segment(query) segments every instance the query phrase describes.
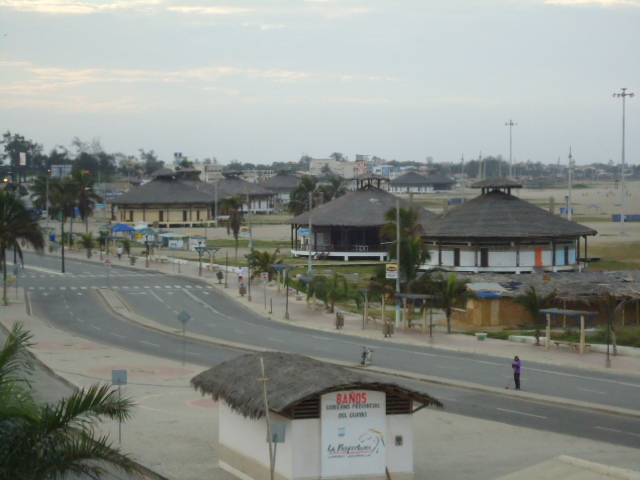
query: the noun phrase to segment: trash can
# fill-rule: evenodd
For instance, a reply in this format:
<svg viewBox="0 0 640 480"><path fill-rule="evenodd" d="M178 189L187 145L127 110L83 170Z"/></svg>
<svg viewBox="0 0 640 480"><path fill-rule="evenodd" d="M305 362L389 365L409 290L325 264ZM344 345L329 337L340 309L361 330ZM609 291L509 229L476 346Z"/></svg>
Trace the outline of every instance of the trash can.
<svg viewBox="0 0 640 480"><path fill-rule="evenodd" d="M336 325L336 329L340 329L344 327L344 315L342 311L336 311L336 319L335 323Z"/></svg>
<svg viewBox="0 0 640 480"><path fill-rule="evenodd" d="M219 282L220 285L221 283L221 282L224 276L222 272L220 271L219 270L216 274L216 276Z"/></svg>
<svg viewBox="0 0 640 480"><path fill-rule="evenodd" d="M395 328L395 324L392 322L388 322L388 321L383 324L383 331L384 337L391 337L391 336L394 332Z"/></svg>
<svg viewBox="0 0 640 480"><path fill-rule="evenodd" d="M137 257L136 259L136 257L132 255L130 258L130 263L131 265L135 265Z"/></svg>
<svg viewBox="0 0 640 480"><path fill-rule="evenodd" d="M247 293L247 290L243 283L241 283L239 287L239 293L242 297L243 296Z"/></svg>

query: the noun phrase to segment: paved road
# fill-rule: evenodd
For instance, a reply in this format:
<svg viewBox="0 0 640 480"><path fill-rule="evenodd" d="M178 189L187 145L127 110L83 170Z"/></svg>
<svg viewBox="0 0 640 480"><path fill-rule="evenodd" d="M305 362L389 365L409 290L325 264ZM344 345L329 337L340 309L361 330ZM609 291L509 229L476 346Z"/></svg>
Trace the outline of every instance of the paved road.
<svg viewBox="0 0 640 480"><path fill-rule="evenodd" d="M164 352L182 352L182 341L147 332L141 332L137 326L126 324L103 308L98 311L96 289L110 285L130 307L132 311L180 332L183 326L177 318L180 312L187 311L191 316L186 328L191 333L262 348L280 350L355 363L359 360L362 339L345 335L338 337L332 333L313 331L277 322L271 322L241 306L206 283L196 279L147 272L115 266L109 269L95 264L68 260L65 276L27 269L23 281L37 315L46 316L57 325L96 340L144 351L155 355ZM366 342L374 346L376 365L396 371L504 388L511 376L510 361L491 356L457 352L445 352L416 346L373 340ZM619 408L637 409L640 390L640 377L629 376L528 362L522 381L526 391L578 401L587 401ZM201 346L190 344L186 354L187 361L210 365L219 362L224 355L212 358L205 355ZM52 258L29 258L32 263L48 266Z"/></svg>

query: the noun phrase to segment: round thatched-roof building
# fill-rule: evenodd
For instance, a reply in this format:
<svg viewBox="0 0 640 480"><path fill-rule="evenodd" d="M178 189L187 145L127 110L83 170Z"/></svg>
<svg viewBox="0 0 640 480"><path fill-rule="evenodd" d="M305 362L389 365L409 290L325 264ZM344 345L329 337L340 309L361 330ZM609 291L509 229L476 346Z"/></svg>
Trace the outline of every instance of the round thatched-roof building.
<svg viewBox="0 0 640 480"><path fill-rule="evenodd" d="M382 261L387 257L387 251L381 243L380 234L381 228L389 222L384 218L389 210L395 208L398 201L401 208L407 209L412 207L419 212L419 222L426 229L428 224L436 215L432 212L397 197L375 186L370 182L359 189L348 193L329 202L288 220L292 228L292 252L294 256L309 256L308 235L302 236L301 231L306 234L310 224L312 228L312 236L311 254L328 258L341 258L347 261L351 259L377 258Z"/></svg>
<svg viewBox="0 0 640 480"><path fill-rule="evenodd" d="M385 383L367 375L304 356L279 352L266 352L246 355L222 363L194 377L191 381L193 387L220 402L219 427L219 466L243 478L269 478L268 419L272 438L277 434L277 461L274 472L280 479L325 478L385 480L387 470L396 479L413 480L413 439L412 414L428 405L443 406L438 400L425 393L409 389L394 383ZM265 398L268 403L268 417L266 413Z"/></svg>
<svg viewBox="0 0 640 480"><path fill-rule="evenodd" d="M425 240L431 251L431 258L426 267L442 267L457 271L476 272L505 272L522 273L539 269L551 271L567 271L582 269L580 240L584 239L584 257L587 257L587 237L598 234L595 230L568 220L512 195L510 189L522 187L519 183L500 177L476 183L471 187L482 189L481 195L437 217L426 226Z"/></svg>

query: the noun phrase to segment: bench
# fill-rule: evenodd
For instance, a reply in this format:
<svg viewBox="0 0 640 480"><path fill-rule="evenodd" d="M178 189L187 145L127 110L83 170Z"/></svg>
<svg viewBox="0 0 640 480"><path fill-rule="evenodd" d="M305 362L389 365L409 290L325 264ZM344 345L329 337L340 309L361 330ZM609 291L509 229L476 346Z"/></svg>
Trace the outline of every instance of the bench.
<svg viewBox="0 0 640 480"><path fill-rule="evenodd" d="M571 342L567 341L553 341L553 342L558 350L559 349L561 345L566 345L569 349L572 352L576 352L577 354L580 350L580 343ZM591 345L589 344L585 344L585 352L590 352Z"/></svg>

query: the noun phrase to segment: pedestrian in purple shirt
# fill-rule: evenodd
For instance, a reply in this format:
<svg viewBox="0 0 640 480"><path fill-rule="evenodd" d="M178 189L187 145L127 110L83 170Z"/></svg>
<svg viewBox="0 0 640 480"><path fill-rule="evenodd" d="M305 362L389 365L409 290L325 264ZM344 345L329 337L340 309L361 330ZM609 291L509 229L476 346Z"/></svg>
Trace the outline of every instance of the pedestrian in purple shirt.
<svg viewBox="0 0 640 480"><path fill-rule="evenodd" d="M513 370L514 374L515 389L520 391L520 378L522 363L517 355L516 357L515 355L512 365Z"/></svg>

